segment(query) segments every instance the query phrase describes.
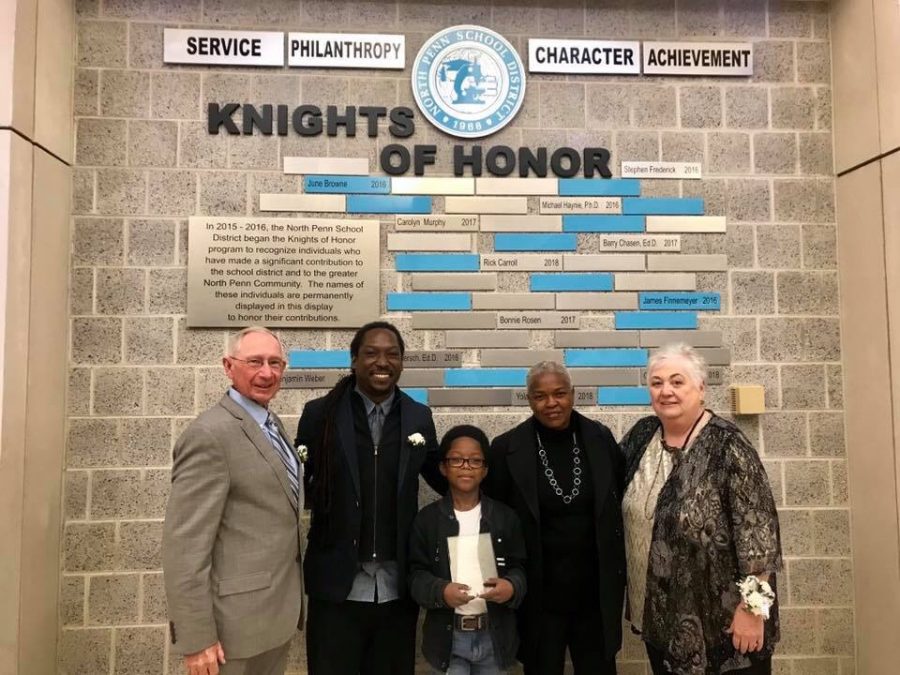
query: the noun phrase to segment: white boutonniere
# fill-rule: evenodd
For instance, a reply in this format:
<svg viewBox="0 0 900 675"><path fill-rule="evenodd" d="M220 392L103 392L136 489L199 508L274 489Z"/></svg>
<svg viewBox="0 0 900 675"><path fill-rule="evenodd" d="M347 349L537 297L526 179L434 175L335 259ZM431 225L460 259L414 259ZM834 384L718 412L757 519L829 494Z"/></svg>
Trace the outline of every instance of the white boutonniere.
<svg viewBox="0 0 900 675"><path fill-rule="evenodd" d="M297 454L299 459L301 463L306 463L308 459L308 450L307 446L303 445L299 445L297 448Z"/></svg>
<svg viewBox="0 0 900 675"><path fill-rule="evenodd" d="M424 446L426 443L426 439L422 434L417 432L418 433L411 434L407 439L410 444L417 447Z"/></svg>
<svg viewBox="0 0 900 675"><path fill-rule="evenodd" d="M766 581L762 581L753 575L749 575L736 584L740 591L744 604L744 610L757 616L762 616L766 619L769 619L770 610L775 600L775 595L770 585Z"/></svg>

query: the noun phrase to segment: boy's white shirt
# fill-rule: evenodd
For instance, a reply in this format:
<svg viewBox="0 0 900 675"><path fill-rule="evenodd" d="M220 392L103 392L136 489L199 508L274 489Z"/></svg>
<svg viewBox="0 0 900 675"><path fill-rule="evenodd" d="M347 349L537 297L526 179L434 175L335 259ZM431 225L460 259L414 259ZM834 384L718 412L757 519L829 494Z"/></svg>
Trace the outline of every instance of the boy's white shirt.
<svg viewBox="0 0 900 675"><path fill-rule="evenodd" d="M469 511L454 510L455 516L459 524L459 537L448 537L448 546L450 557L452 581L469 586L471 595L481 594L486 590L483 585L485 578L481 561L487 558L484 551L479 556L479 548L485 547L484 538L490 548L490 562L494 563L490 534L480 535L481 503ZM465 604L455 609L455 614L472 615L487 613L486 601L477 596Z"/></svg>

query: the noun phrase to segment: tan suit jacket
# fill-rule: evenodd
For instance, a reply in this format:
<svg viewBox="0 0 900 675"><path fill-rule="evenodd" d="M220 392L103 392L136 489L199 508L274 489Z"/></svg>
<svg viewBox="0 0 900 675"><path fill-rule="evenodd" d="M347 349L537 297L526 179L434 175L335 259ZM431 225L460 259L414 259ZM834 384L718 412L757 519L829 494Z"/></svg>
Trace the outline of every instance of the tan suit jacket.
<svg viewBox="0 0 900 675"><path fill-rule="evenodd" d="M171 487L163 535L163 565L172 643L178 652L190 655L220 641L227 658L246 658L270 650L289 641L302 621L302 583L300 549L300 528L297 505L288 482L287 469L253 416L226 394L219 403L200 415L182 434L174 449ZM288 447L292 447L279 420L278 424Z"/></svg>

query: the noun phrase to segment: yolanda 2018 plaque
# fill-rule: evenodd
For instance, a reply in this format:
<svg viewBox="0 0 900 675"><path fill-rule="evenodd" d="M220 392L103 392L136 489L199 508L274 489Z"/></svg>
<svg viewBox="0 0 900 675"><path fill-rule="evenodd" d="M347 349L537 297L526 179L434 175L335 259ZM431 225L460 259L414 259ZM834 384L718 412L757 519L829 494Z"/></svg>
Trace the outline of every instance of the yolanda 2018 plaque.
<svg viewBox="0 0 900 675"><path fill-rule="evenodd" d="M379 268L380 264L379 238L380 224L379 220L243 217L191 217L190 221L188 267L187 321L189 327L228 327L260 324L272 327L357 327L380 316Z"/></svg>

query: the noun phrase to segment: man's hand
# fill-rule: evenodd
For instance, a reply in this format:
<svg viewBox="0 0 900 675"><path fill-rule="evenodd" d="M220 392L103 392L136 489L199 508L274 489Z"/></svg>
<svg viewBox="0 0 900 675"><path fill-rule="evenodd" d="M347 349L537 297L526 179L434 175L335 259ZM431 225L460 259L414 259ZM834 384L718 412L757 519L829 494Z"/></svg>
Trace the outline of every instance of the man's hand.
<svg viewBox="0 0 900 675"><path fill-rule="evenodd" d="M225 656L221 643L217 641L215 644L199 652L184 656L184 659L187 675L219 675L219 664L225 664Z"/></svg>
<svg viewBox="0 0 900 675"><path fill-rule="evenodd" d="M761 650L764 643L764 621L762 616L758 616L746 611L741 603L735 611L733 620L729 628L726 632L731 634L734 648L742 654Z"/></svg>
<svg viewBox="0 0 900 675"><path fill-rule="evenodd" d="M444 601L447 606L454 609L467 603L475 596L470 595L470 587L464 584L450 582L444 587L443 594Z"/></svg>
<svg viewBox="0 0 900 675"><path fill-rule="evenodd" d="M501 604L508 602L514 596L514 588L508 580L501 578L490 578L484 581L485 591L479 596L486 601Z"/></svg>

